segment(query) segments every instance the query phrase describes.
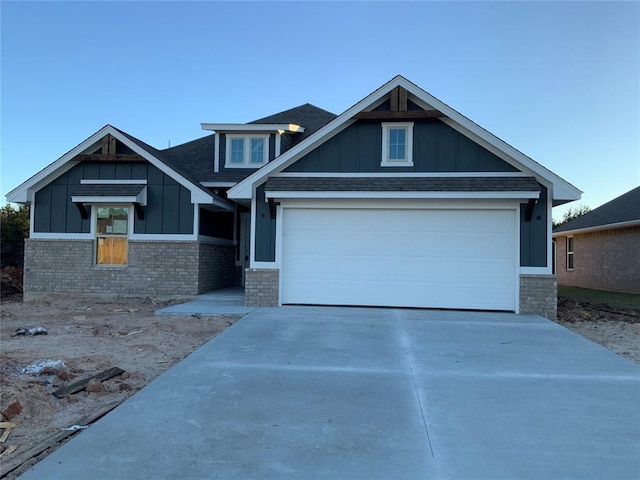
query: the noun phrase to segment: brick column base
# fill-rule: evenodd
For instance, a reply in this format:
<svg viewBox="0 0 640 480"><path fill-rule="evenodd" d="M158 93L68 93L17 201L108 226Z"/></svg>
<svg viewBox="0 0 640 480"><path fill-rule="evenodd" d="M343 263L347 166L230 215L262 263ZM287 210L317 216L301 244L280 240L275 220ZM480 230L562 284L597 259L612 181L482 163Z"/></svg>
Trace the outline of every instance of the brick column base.
<svg viewBox="0 0 640 480"><path fill-rule="evenodd" d="M258 269L248 268L245 272L245 304L248 306L279 306L279 269Z"/></svg>
<svg viewBox="0 0 640 480"><path fill-rule="evenodd" d="M520 314L534 314L542 316L552 320L557 320L557 277L554 275L544 275L522 274L520 277Z"/></svg>

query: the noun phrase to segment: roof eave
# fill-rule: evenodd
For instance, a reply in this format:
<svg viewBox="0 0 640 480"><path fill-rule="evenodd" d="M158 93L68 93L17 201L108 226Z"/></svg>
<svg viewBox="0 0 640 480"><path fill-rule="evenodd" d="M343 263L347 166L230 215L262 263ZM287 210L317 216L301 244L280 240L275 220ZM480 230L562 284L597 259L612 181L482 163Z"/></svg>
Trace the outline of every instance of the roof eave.
<svg viewBox="0 0 640 480"><path fill-rule="evenodd" d="M637 226L640 226L640 219L635 220L624 222L612 223L608 224L582 228L567 230L565 231L553 232L552 235L554 238L562 236L593 232L626 228Z"/></svg>
<svg viewBox="0 0 640 480"><path fill-rule="evenodd" d="M302 133L306 130L304 127L296 124L287 123L275 124L244 124L222 123L201 123L202 130L207 130L217 132L268 132L291 133Z"/></svg>

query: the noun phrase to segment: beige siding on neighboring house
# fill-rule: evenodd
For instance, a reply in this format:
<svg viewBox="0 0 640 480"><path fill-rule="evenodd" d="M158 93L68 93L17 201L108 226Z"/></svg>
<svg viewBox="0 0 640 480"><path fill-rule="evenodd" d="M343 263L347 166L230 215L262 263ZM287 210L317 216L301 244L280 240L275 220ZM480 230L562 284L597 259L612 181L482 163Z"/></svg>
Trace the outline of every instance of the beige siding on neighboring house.
<svg viewBox="0 0 640 480"><path fill-rule="evenodd" d="M559 285L640 293L640 226L634 227L574 234L574 267L572 271L567 269L566 250L566 236L556 236L556 245L557 275Z"/></svg>

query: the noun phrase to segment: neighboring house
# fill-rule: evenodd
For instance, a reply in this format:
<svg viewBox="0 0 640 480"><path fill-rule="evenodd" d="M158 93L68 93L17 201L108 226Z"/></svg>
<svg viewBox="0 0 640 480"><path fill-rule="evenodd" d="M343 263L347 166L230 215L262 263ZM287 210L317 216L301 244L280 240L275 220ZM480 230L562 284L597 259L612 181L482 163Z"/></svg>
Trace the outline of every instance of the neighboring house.
<svg viewBox="0 0 640 480"><path fill-rule="evenodd" d="M553 234L556 250L556 267L558 283L562 285L608 290L640 293L640 186L597 208L554 229Z"/></svg>
<svg viewBox="0 0 640 480"><path fill-rule="evenodd" d="M170 149L158 150L113 127L106 126L7 195L8 201L32 204L31 238L26 241L25 298L56 291L108 294L196 294L215 288L243 284L248 305L304 304L393 306L514 311L556 317L556 278L552 274L551 207L580 198L581 191L399 75L338 116L308 104L245 124L205 123L202 128L216 133Z"/></svg>

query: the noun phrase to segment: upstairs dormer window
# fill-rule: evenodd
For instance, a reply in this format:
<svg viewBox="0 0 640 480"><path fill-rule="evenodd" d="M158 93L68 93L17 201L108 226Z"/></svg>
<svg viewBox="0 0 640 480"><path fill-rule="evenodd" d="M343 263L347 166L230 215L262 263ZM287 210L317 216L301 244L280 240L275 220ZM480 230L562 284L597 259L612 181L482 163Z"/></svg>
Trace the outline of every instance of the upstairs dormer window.
<svg viewBox="0 0 640 480"><path fill-rule="evenodd" d="M230 168L258 168L267 163L268 159L268 135L235 135L227 134L225 167Z"/></svg>
<svg viewBox="0 0 640 480"><path fill-rule="evenodd" d="M382 159L381 166L391 166L395 167L402 166L413 166L412 152L413 138L413 122L390 122L388 123L382 123Z"/></svg>

